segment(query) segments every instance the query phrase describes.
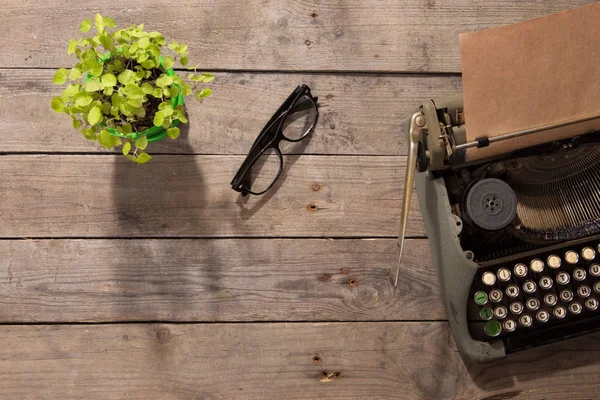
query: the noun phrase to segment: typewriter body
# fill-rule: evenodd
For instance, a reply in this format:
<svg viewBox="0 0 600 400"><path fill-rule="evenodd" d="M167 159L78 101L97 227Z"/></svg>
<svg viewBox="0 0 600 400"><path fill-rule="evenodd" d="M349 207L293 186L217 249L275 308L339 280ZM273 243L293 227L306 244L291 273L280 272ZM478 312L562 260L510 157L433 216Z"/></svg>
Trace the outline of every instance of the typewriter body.
<svg viewBox="0 0 600 400"><path fill-rule="evenodd" d="M426 101L403 125L409 148L400 242L401 252L412 188L415 184L448 319L457 345L463 357L472 362L488 362L518 351L592 331L600 327L600 135L586 130L568 138L471 161L467 152L472 148L492 146L492 142L536 133L566 125L585 127L586 120L569 121L528 131L507 133L490 141L486 137L467 144L461 95L450 98Z"/></svg>

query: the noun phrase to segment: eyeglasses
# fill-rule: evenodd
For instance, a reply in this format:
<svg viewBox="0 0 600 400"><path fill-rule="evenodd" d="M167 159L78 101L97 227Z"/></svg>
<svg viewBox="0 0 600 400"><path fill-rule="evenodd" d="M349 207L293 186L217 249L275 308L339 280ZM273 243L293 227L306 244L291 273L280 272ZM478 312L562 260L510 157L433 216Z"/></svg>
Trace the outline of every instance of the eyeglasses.
<svg viewBox="0 0 600 400"><path fill-rule="evenodd" d="M271 118L262 130L252 146L248 154L231 183L233 190L240 192L244 197L248 194L261 195L270 189L281 175L283 164L283 159L279 145L282 140L293 142L301 141L311 133L318 119L317 97L312 97L310 89L307 85L300 85L292 92Z"/></svg>

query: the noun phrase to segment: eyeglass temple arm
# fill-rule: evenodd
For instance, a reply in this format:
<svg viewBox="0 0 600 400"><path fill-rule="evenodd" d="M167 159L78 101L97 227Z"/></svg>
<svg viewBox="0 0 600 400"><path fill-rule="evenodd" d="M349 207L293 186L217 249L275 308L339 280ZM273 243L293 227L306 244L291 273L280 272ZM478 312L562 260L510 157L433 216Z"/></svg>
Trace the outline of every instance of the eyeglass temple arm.
<svg viewBox="0 0 600 400"><path fill-rule="evenodd" d="M423 115L420 111L412 115L409 125L408 143L409 147L407 164L404 187L401 219L399 237L399 245L400 249L398 261L395 269L394 280L394 287L397 287L400 273L406 230L410 208L410 204L413 187L416 168L418 144L420 131L425 126L425 120Z"/></svg>

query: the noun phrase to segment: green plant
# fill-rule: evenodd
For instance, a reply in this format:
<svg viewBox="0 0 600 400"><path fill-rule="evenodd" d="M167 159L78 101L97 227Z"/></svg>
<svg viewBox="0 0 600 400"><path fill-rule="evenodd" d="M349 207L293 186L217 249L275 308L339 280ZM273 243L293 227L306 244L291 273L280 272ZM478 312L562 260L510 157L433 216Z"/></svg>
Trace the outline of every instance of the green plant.
<svg viewBox="0 0 600 400"><path fill-rule="evenodd" d="M188 46L172 41L165 48L166 40L160 32L145 32L143 24L118 30L113 19L96 14L95 19L96 36L72 40L68 44L68 55L74 54L79 61L70 70L59 68L53 78L53 83L60 85L70 81L60 96L54 97L50 105L55 112L70 114L74 128L78 130L89 140L98 142L107 149L122 145L122 153L132 161L142 164L152 159L145 151L149 143L167 136L175 140L180 134L178 123L187 123L182 99L193 94L200 102L212 93L212 89L197 87L201 83L210 83L214 78L213 74L196 72L197 67L187 68L194 71L187 76L194 86L187 83L172 70L177 61L184 67L188 64ZM92 28L92 20L86 20L80 24L80 30L85 33Z"/></svg>

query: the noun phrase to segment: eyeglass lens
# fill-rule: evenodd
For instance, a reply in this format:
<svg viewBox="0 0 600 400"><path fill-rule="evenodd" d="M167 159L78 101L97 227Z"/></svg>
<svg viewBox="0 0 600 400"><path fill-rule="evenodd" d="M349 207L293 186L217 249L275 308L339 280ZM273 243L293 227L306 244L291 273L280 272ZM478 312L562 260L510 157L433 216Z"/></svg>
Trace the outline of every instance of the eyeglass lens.
<svg viewBox="0 0 600 400"><path fill-rule="evenodd" d="M293 141L301 139L309 133L315 122L317 110L312 100L306 95L302 95L288 113L283 123L282 129L284 137Z"/></svg>

